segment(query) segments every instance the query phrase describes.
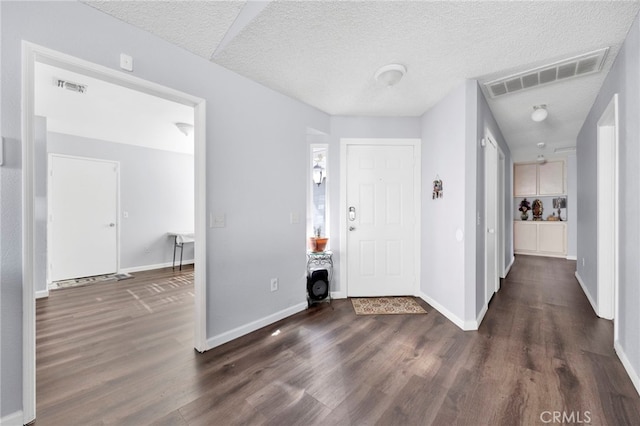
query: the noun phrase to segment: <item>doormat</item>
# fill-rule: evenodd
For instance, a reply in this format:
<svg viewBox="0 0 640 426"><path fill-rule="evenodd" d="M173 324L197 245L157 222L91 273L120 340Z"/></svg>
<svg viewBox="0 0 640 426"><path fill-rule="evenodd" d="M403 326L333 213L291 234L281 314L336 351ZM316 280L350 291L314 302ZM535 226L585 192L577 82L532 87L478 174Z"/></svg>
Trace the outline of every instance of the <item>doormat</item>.
<svg viewBox="0 0 640 426"><path fill-rule="evenodd" d="M426 310L416 302L415 298L409 297L376 297L372 298L352 298L351 301L356 314L357 315L371 315L394 314L427 314Z"/></svg>
<svg viewBox="0 0 640 426"><path fill-rule="evenodd" d="M133 278L133 275L126 273L116 273L114 274L109 274L96 276L65 280L54 282L50 284L48 289L51 290L81 286L89 284L101 282L118 281Z"/></svg>

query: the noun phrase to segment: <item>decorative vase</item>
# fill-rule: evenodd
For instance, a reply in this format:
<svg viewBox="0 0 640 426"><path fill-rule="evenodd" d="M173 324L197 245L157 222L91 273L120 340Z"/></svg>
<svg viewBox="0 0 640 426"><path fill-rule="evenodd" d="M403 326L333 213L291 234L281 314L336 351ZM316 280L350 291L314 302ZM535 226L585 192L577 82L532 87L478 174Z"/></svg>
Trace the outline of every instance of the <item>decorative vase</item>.
<svg viewBox="0 0 640 426"><path fill-rule="evenodd" d="M521 215L521 220L528 220L528 212L522 212Z"/></svg>

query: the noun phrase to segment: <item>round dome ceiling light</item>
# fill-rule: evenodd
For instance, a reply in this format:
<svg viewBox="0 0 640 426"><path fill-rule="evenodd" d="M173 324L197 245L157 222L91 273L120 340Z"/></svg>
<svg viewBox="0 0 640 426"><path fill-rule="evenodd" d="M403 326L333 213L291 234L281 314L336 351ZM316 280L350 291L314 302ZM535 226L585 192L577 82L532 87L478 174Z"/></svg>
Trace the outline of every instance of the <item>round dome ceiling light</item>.
<svg viewBox="0 0 640 426"><path fill-rule="evenodd" d="M533 106L534 111L531 115L531 119L536 122L540 122L545 120L546 119L548 115L547 106L543 104L544 105L541 105Z"/></svg>
<svg viewBox="0 0 640 426"><path fill-rule="evenodd" d="M396 85L403 77L406 74L407 70L405 66L400 64L390 64L379 68L375 74L376 81L383 83L385 86L390 87Z"/></svg>

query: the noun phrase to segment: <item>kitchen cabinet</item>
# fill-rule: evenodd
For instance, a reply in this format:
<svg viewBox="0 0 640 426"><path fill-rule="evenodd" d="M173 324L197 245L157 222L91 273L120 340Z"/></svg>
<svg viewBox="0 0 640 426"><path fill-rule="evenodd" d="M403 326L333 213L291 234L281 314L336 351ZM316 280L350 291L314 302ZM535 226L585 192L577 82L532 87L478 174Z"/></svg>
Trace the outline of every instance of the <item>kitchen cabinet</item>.
<svg viewBox="0 0 640 426"><path fill-rule="evenodd" d="M567 222L542 221L514 221L514 250L515 254L523 254L556 257L566 257L567 251Z"/></svg>
<svg viewBox="0 0 640 426"><path fill-rule="evenodd" d="M556 161L549 161L543 164L533 163L518 163L514 165L514 196L519 197L544 196L566 195L565 163L562 159Z"/></svg>

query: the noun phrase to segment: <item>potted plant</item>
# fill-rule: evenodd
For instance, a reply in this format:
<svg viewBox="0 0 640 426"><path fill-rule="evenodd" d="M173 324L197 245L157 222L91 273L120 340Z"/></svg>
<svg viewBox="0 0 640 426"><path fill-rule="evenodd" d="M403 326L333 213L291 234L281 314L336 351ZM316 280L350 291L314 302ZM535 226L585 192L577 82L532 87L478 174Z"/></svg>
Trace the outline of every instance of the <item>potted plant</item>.
<svg viewBox="0 0 640 426"><path fill-rule="evenodd" d="M525 198L520 202L519 209L518 209L521 213L521 220L528 220L528 212L531 208L531 206L529 202L528 202L526 198Z"/></svg>
<svg viewBox="0 0 640 426"><path fill-rule="evenodd" d="M323 252L325 249L328 241L328 237L322 237L321 228L320 226L314 228L314 236L309 238L309 247L312 252Z"/></svg>

